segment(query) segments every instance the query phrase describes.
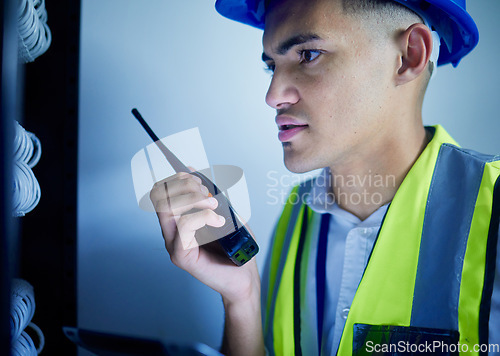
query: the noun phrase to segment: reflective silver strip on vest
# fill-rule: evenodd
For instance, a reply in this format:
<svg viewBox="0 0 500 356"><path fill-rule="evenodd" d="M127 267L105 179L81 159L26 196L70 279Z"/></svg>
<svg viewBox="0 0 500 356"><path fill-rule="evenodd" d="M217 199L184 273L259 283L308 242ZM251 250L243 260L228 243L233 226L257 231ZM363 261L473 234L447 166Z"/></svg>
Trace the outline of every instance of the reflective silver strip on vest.
<svg viewBox="0 0 500 356"><path fill-rule="evenodd" d="M477 196L482 180L485 162L496 160L498 157L484 155L468 150L464 150L450 144L443 144L440 149L429 191L423 225L413 302L411 321L411 326L458 330L458 310L460 286L464 259L470 227L475 207Z"/></svg>

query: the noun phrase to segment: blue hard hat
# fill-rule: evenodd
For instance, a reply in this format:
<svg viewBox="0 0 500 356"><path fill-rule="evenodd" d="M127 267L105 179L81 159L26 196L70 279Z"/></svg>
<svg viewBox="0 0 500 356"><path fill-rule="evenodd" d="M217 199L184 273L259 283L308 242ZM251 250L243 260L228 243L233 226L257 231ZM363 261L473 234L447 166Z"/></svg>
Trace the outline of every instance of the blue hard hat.
<svg viewBox="0 0 500 356"><path fill-rule="evenodd" d="M441 38L441 47L437 65L443 65L448 63L452 63L456 67L462 58L470 52L477 44L479 39L479 35L477 27L471 16L467 13L465 0L393 0L411 9L418 14L426 19L432 28L437 31ZM233 20L259 28L264 30L265 10L265 0L216 0L215 8L223 16Z"/></svg>

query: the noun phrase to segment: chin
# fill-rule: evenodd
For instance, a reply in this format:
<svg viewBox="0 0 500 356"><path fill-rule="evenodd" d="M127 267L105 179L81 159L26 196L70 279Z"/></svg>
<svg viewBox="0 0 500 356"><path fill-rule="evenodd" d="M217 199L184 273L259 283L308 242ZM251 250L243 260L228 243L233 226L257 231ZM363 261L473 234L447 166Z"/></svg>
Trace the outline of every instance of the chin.
<svg viewBox="0 0 500 356"><path fill-rule="evenodd" d="M309 163L303 161L297 160L292 159L285 156L284 158L284 162L285 166L290 172L299 174L302 173L306 173L314 170L318 168L313 166Z"/></svg>
<svg viewBox="0 0 500 356"><path fill-rule="evenodd" d="M285 167L291 172L297 174L310 172L323 167L318 159L317 154L319 153L310 150L300 149L296 146L289 143L283 143L283 158Z"/></svg>

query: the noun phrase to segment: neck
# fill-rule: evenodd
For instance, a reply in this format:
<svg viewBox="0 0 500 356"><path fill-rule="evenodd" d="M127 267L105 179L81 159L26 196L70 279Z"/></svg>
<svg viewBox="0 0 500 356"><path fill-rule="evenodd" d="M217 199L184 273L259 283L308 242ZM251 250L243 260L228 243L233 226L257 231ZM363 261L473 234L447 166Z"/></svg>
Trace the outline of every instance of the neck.
<svg viewBox="0 0 500 356"><path fill-rule="evenodd" d="M348 163L336 164L330 167L332 187L332 192L335 196L337 204L343 209L364 220L380 207L390 202L410 169L429 141L424 127L420 125L405 133L394 134L390 137L371 142L371 146L362 151L367 154L360 153Z"/></svg>

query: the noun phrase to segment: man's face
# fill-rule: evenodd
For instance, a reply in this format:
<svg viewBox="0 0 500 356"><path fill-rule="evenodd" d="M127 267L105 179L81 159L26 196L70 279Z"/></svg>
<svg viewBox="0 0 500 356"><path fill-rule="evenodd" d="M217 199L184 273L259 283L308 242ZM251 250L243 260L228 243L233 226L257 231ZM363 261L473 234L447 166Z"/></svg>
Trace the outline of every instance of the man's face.
<svg viewBox="0 0 500 356"><path fill-rule="evenodd" d="M266 103L277 110L276 121L280 128L279 139L283 142L285 166L293 172L304 172L323 167L355 164L363 161L380 149L383 137L387 133L390 123L387 105L390 101L393 73L396 63L394 55L396 49L394 43L373 34L374 28L357 19L344 14L338 0L275 0L267 13L263 42L264 50L263 59L274 72L266 98Z"/></svg>

